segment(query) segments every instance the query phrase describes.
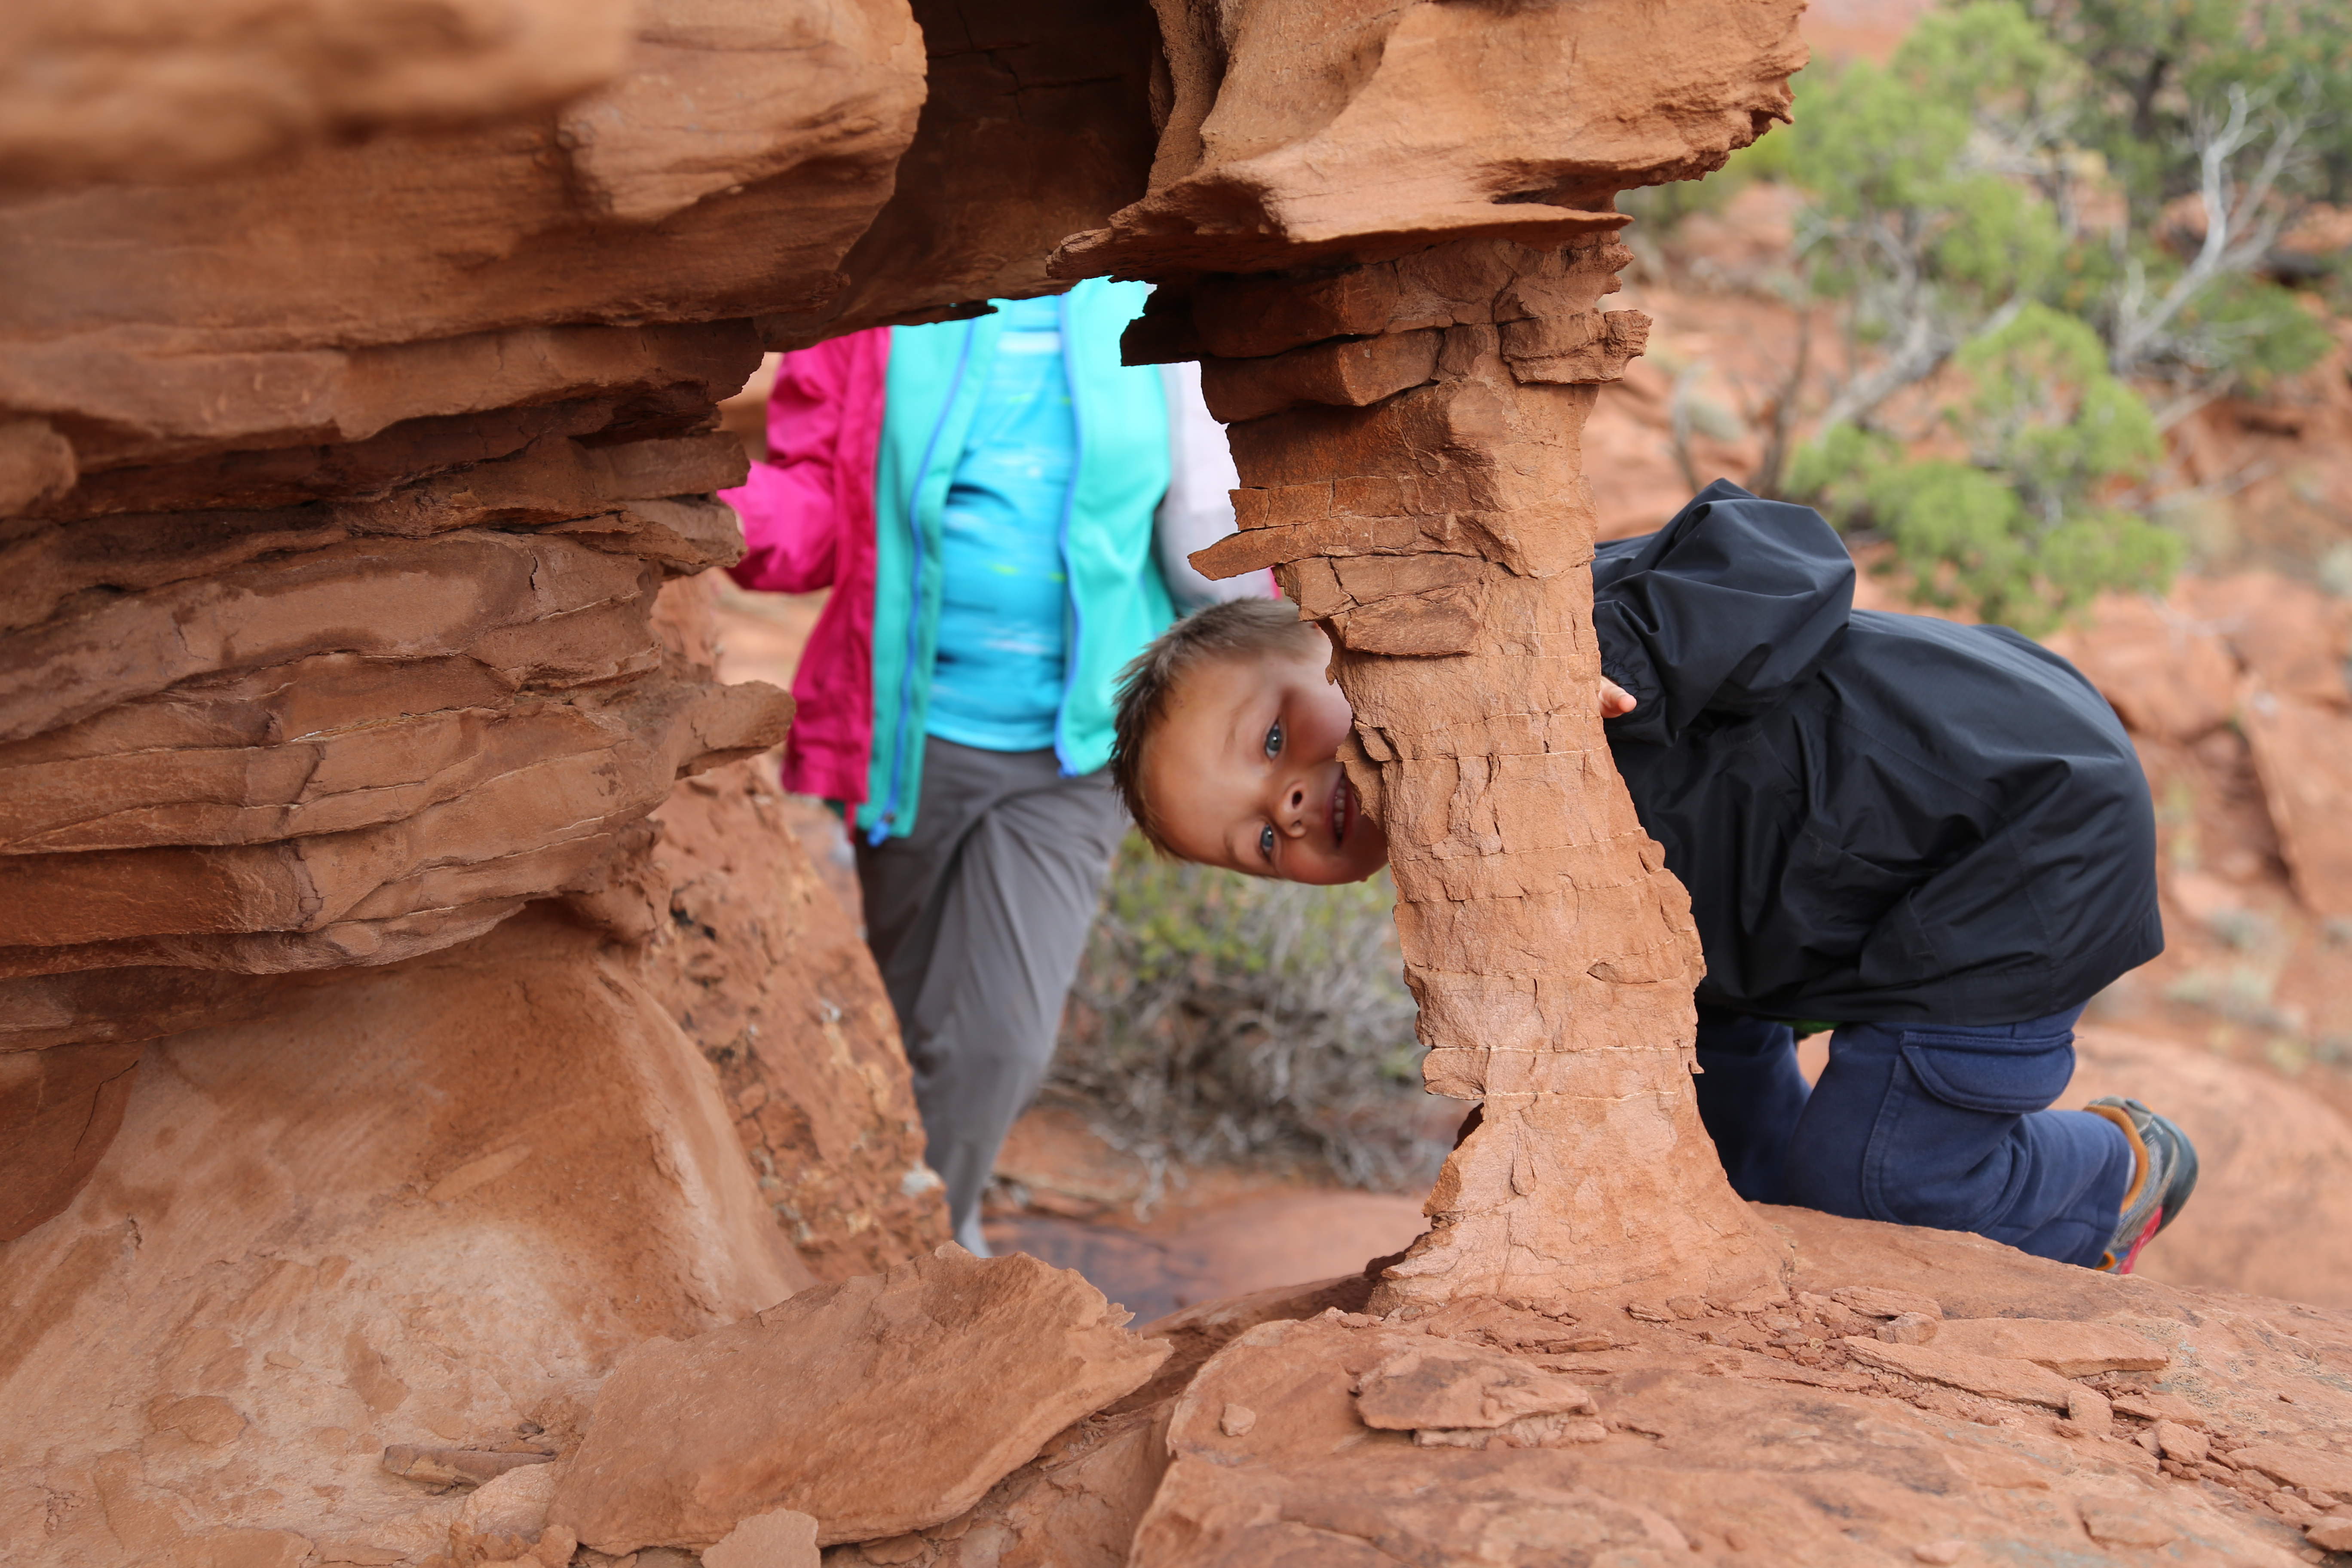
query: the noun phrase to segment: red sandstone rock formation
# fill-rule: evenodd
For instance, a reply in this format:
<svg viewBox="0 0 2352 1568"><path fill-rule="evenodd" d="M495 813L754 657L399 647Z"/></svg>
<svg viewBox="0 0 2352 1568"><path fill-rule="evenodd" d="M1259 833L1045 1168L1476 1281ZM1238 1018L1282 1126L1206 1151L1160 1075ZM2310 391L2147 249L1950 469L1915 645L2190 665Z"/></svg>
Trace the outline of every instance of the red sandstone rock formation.
<svg viewBox="0 0 2352 1568"><path fill-rule="evenodd" d="M886 1001L859 944L740 765L781 737L791 706L772 687L719 687L660 591L740 549L714 490L743 471L713 412L772 346L1042 283L1051 247L1140 193L1150 153L1149 13L904 5L570 5L81 7L36 2L0 19L0 1556L46 1563L424 1561L506 1537L435 1491L475 1471L383 1458L576 1442L583 1395L625 1345L733 1321L811 1282L895 1265L943 1235Z"/></svg>
<svg viewBox="0 0 2352 1568"><path fill-rule="evenodd" d="M882 1270L946 1237L937 1178L921 1163L921 1139L892 1009L858 931L789 826L766 763L737 763L687 780L648 819L645 847L611 868L605 887L566 901L604 927L638 931L639 974L712 1066L761 1195L814 1275L829 1282ZM657 606L665 640L709 677L715 653L707 581L674 583Z"/></svg>
<svg viewBox="0 0 2352 1568"><path fill-rule="evenodd" d="M409 1562L440 1553L463 1499L384 1471L388 1446L553 1452L575 1440L585 1394L621 1351L652 1335L687 1335L735 1321L811 1282L753 1182L708 1065L623 954L558 914L534 910L467 943L397 964L294 981L274 993L268 1018L184 1032L152 1047L113 1146L64 1212L0 1252L0 1473L7 1486L0 1537L21 1561L64 1564L173 1561L224 1529L291 1536L294 1563L310 1548L394 1552ZM53 1517L26 1496L68 1500Z"/></svg>
<svg viewBox="0 0 2352 1568"><path fill-rule="evenodd" d="M709 1546L746 1518L782 1507L817 1519L820 1543L892 1537L956 1518L1062 1428L1145 1384L1170 1350L1124 1331L1125 1316L1077 1276L1019 1255L982 1261L951 1246L879 1275L810 1292L683 1345L652 1342L625 1356L602 1391L583 1442L554 1489L548 1519L589 1545L616 1555L651 1545ZM910 1442L909 1414L919 1410L929 1435Z"/></svg>
<svg viewBox="0 0 2352 1568"><path fill-rule="evenodd" d="M1077 1424L957 1520L828 1554L828 1563L971 1568L992 1563L1251 1564L1655 1563L1952 1563L1985 1552L2068 1556L2150 1547L2186 1562L2289 1564L2352 1527L2352 1404L2334 1384L2352 1363L2352 1316L2084 1273L1970 1237L1765 1209L1781 1279L1741 1299L1587 1300L1545 1310L1474 1297L1410 1318L1361 1311L1370 1279L1337 1280L1188 1310L1144 1331L1175 1346L1159 1378L1111 1414Z"/></svg>
<svg viewBox="0 0 2352 1568"><path fill-rule="evenodd" d="M1769 1275L1767 1255L1715 1163L1687 1085L1697 946L1685 897L1635 818L1601 734L1588 573L1595 524L1577 436L1600 383L1616 378L1646 338L1646 317L1599 309L1631 253L1612 241L1617 190L1704 172L1787 112L1787 76L1803 61L1791 5L1510 10L1425 6L1336 19L1305 5L1192 9L1171 57L1178 89L1150 196L1064 248L1057 268L1148 276L1165 283L1130 339L1130 358L1200 358L1211 409L1232 425L1241 532L1202 557L1213 574L1276 566L1288 595L1333 637L1335 674L1357 712L1349 775L1389 832L1407 979L1420 1005L1429 1087L1480 1104L1429 1202L1433 1227L1386 1279L1381 1306L1433 1305L1468 1292L1544 1300L1641 1281L1740 1294Z"/></svg>
<svg viewBox="0 0 2352 1568"><path fill-rule="evenodd" d="M423 41L346 6L12 11L0 120L0 1553L41 1564L595 1563L594 1541L705 1548L708 1568L814 1561L940 1564L1652 1561L1953 1563L1978 1541L2055 1558L2111 1547L2252 1563L2352 1543L2352 1331L2342 1315L2081 1274L1973 1240L1775 1211L1758 1227L1715 1179L1684 1088L1688 923L1601 758L1580 574L1591 535L1576 437L1593 385L1640 348L1641 322L1605 310L1616 189L1700 170L1777 112L1797 56L1787 0L1531 6L1164 0L1165 72L1139 7L608 7L453 0ZM1203 355L1244 467L1248 531L1223 558L1284 563L1364 720L1354 772L1391 826L1436 1086L1484 1100L1414 1256L1382 1281L1345 1279L1192 1310L1138 1345L1089 1289L1027 1261L929 1257L906 1096L873 977L744 763L785 718L772 690L716 687L681 578L733 548L708 491L740 470L710 412L765 348L1042 283L1048 247L1078 228L1063 266L1167 278L1139 352Z"/></svg>
<svg viewBox="0 0 2352 1568"><path fill-rule="evenodd" d="M1568 1314L1532 1312L1489 1299L1460 1301L1407 1323L1339 1312L1249 1328L1207 1363L1170 1412L1169 1464L1126 1560L1138 1565L1577 1561L1851 1563L1954 1561L1987 1550L2061 1555L2117 1548L2169 1548L2180 1561L2287 1563L2323 1510L2300 1489L2340 1502L2325 1482L2352 1473L2340 1450L2352 1406L2303 1373L2303 1354L2334 1367L2352 1355L2344 1315L2085 1275L1974 1239L1771 1209L1787 1281L1738 1301L1692 1297ZM1598 1415L1527 1446L1493 1422L1483 1447L1442 1428L1399 1432L1364 1409L1404 1357L1440 1370L1421 1400L1447 1421L1528 1373L1548 1373L1587 1390ZM1890 1343L1873 1330L1889 1297L1923 1301L1945 1316L1931 1343ZM956 1563L945 1549L917 1562Z"/></svg>
<svg viewBox="0 0 2352 1568"><path fill-rule="evenodd" d="M662 653L648 619L661 582L732 559L734 524L709 493L740 476L741 458L710 415L772 345L1041 282L1050 246L1139 191L1149 152L1149 16L958 12L929 17L945 69L928 80L923 31L906 5L562 8L466 3L429 38L338 7L211 9L202 21L50 5L11 12L15 93L1 128L0 552L0 1050L21 1051L0 1108L14 1154L4 1235L55 1215L105 1147L142 1041L266 1003L270 975L392 962L476 937L535 898L595 895L677 777L774 743L790 709L772 689L722 690ZM1007 179L1034 185L1026 206L1002 200Z"/></svg>

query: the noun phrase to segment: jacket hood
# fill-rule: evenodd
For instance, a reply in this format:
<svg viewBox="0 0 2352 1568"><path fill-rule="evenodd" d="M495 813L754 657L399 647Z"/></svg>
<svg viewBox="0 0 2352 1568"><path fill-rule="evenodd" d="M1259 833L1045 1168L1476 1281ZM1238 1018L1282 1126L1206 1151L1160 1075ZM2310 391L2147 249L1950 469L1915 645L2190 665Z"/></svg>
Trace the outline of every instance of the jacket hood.
<svg viewBox="0 0 2352 1568"><path fill-rule="evenodd" d="M1671 746L1704 712L1736 718L1767 711L1813 674L1848 628L1855 570L1841 539L1818 512L1805 507L1764 500L1720 479L1704 490L1654 534L1600 545L1594 561L1595 619L1605 674L1637 699L1634 711L1606 722L1611 739Z"/></svg>

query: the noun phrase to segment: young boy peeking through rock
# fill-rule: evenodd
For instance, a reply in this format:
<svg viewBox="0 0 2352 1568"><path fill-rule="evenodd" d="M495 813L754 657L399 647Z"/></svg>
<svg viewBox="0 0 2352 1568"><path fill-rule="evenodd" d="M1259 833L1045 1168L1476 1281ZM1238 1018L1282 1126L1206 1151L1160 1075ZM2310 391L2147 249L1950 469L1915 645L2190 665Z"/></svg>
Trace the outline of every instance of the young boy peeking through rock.
<svg viewBox="0 0 2352 1568"><path fill-rule="evenodd" d="M2124 1272L2193 1190L2198 1157L2178 1127L2135 1100L2100 1099L2081 1111L2046 1110L2071 1079L2074 1022L2092 994L2161 951L2151 796L2131 744L2106 703L2067 662L2009 629L1853 609L1853 563L1821 515L1717 482L1655 534L1601 544L1592 565L1604 730L1642 823L1691 896L1707 972L1697 988L1697 1107L1735 1189L1745 1197L1892 1222L1974 1232L2049 1258ZM1163 853L1253 874L1320 885L1364 879L1383 866L1387 843L1337 761L1352 711L1329 676L1325 635L1285 602L1244 600L1203 609L1164 632L1123 675L1112 768L1136 824ZM1832 1029L1828 1065L1810 1089L1796 1063L1795 1031Z"/></svg>

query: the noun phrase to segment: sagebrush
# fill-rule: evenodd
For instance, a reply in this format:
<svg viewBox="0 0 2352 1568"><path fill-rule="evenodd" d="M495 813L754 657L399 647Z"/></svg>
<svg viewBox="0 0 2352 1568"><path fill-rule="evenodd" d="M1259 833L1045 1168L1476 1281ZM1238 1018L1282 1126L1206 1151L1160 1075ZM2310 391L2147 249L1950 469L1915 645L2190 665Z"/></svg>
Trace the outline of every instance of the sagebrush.
<svg viewBox="0 0 2352 1568"><path fill-rule="evenodd" d="M1318 1157L1347 1184L1394 1191L1426 1186L1447 1151L1447 1103L1434 1101L1421 1086L1412 1000L1403 983L1393 923L1394 893L1387 877L1337 889L1299 886L1160 859L1133 834L1117 859L1068 1008L1045 1098L1083 1108L1108 1138L1147 1159L1154 1170L1272 1154Z"/></svg>

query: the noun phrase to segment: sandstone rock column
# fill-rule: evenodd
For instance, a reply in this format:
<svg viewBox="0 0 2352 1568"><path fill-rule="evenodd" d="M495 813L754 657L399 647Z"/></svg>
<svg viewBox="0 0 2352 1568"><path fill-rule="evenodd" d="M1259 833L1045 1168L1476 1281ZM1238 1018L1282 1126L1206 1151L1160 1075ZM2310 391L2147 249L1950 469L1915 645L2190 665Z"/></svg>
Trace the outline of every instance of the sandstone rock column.
<svg viewBox="0 0 2352 1568"><path fill-rule="evenodd" d="M1275 565L1304 614L1328 627L1358 725L1349 772L1389 831L1408 979L1419 1000L1430 1087L1482 1104L1429 1201L1433 1228L1389 1274L1376 1304L1402 1308L1480 1292L1543 1301L1633 1285L1745 1292L1773 1267L1722 1175L1688 1089L1698 951L1685 897L1637 821L1601 732L1589 571L1594 527L1579 436L1596 393L1643 344L1645 319L1596 309L1631 254L1615 242L1617 191L1706 173L1789 110L1788 76L1804 62L1791 0L1599 0L1578 5L1328 6L1304 0L1160 0L1172 85L1150 195L1063 247L1059 269L1151 279L1162 286L1128 341L1131 359L1200 359L1212 409L1232 427L1241 533L1201 560L1213 575Z"/></svg>
<svg viewBox="0 0 2352 1568"><path fill-rule="evenodd" d="M1543 1301L1631 1283L1734 1291L1762 1280L1769 1268L1700 1126L1688 1084L1699 952L1686 896L1640 826L1609 754L1595 704L1601 666L1591 617L1593 514L1582 474L1580 431L1597 393L1643 345L1646 317L1595 308L1629 253L1599 234L1560 249L1475 238L1322 278L1204 281L1192 297L1212 408L1232 418L1243 531L1202 561L1218 574L1275 565L1290 596L1333 637L1335 674L1357 712L1349 775L1389 832L1407 978L1419 1002L1428 1087L1482 1105L1428 1202L1433 1226L1390 1274L1380 1299L1391 1307L1477 1292Z"/></svg>

